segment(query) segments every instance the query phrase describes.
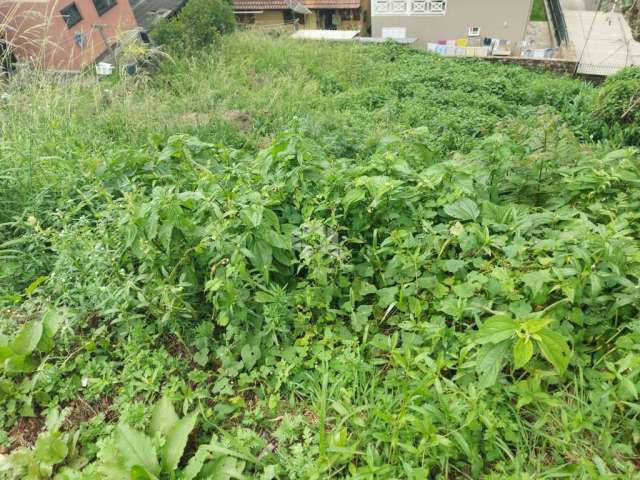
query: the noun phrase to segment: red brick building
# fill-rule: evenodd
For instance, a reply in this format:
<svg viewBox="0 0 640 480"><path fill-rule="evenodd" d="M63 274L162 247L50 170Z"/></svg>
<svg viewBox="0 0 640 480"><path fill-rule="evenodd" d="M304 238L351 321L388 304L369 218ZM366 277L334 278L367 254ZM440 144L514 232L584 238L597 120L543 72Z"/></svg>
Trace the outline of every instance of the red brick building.
<svg viewBox="0 0 640 480"><path fill-rule="evenodd" d="M9 46L19 63L24 63L51 70L76 72L91 64L108 50L108 44L115 44L121 33L135 29L139 26L128 0L11 0L0 3L0 34Z"/></svg>

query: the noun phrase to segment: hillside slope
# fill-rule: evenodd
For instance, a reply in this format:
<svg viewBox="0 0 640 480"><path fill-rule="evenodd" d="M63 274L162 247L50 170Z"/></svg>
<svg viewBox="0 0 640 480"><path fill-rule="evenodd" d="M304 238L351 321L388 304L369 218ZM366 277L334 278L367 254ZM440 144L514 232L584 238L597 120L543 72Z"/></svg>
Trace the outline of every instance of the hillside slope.
<svg viewBox="0 0 640 480"><path fill-rule="evenodd" d="M87 78L71 84L49 80L15 83L1 115L0 294L1 302L0 441L8 456L0 458L0 472L13 479L35 471L34 478L152 478L555 478L631 478L638 473L640 249L640 166L636 149L621 147L593 118L598 92L588 84L480 61L439 58L397 46L300 43L242 33L226 37L220 45L195 59L167 63L153 78L100 82Z"/></svg>

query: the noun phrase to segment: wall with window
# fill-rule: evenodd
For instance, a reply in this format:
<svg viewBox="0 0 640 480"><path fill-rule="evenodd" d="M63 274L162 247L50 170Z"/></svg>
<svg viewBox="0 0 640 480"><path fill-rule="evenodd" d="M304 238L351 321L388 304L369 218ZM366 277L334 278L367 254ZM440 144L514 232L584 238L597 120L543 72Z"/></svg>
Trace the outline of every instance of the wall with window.
<svg viewBox="0 0 640 480"><path fill-rule="evenodd" d="M276 25L284 23L283 12L282 10L267 10L262 13L256 16L256 24L261 25Z"/></svg>
<svg viewBox="0 0 640 480"><path fill-rule="evenodd" d="M7 39L13 49L19 63L26 63L50 70L67 71L78 71L90 64L107 50L106 40L108 44L116 43L122 33L138 28L129 0L51 0L43 2L1 2L0 7L0 17L5 21Z"/></svg>
<svg viewBox="0 0 640 480"><path fill-rule="evenodd" d="M407 37L414 37L418 39L418 46L423 46L427 43L468 37L470 32L475 36L499 38L516 42L523 40L532 5L532 0L371 0L371 13L372 37L383 37L383 29L389 31L404 32Z"/></svg>

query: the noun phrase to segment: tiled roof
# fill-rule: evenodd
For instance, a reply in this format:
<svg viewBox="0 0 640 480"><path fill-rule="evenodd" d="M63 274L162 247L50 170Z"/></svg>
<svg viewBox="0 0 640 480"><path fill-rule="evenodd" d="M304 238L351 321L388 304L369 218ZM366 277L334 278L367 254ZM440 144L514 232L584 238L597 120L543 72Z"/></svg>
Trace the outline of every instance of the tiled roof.
<svg viewBox="0 0 640 480"><path fill-rule="evenodd" d="M239 11L280 10L291 8L292 4L300 3L310 9L356 9L360 7L360 0L304 0L287 2L286 0L234 0L234 10Z"/></svg>
<svg viewBox="0 0 640 480"><path fill-rule="evenodd" d="M357 0L309 0L301 2L305 6L310 9L356 9L360 8L360 2Z"/></svg>
<svg viewBox="0 0 640 480"><path fill-rule="evenodd" d="M254 11L263 10L282 10L288 8L286 4L285 0L234 0L234 8L236 11L245 10L250 10Z"/></svg>

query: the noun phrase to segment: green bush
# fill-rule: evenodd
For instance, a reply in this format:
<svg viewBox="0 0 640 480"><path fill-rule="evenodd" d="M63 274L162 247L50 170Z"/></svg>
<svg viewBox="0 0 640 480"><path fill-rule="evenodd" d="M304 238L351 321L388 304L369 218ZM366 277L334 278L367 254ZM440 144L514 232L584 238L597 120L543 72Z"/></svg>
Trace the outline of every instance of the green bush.
<svg viewBox="0 0 640 480"><path fill-rule="evenodd" d="M232 6L224 0L189 0L181 11L174 17L162 20L152 29L151 36L155 42L164 46L170 51L185 54L192 53L216 42L221 34L232 32L235 26L235 21Z"/></svg>
<svg viewBox="0 0 640 480"><path fill-rule="evenodd" d="M596 120L602 123L605 138L611 136L611 132L617 132L625 143L633 144L640 140L640 68L634 67L629 67L608 78L602 87L596 102L595 115Z"/></svg>

